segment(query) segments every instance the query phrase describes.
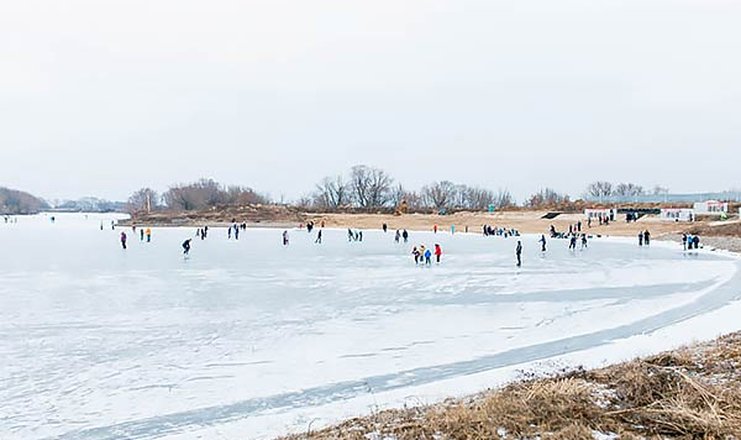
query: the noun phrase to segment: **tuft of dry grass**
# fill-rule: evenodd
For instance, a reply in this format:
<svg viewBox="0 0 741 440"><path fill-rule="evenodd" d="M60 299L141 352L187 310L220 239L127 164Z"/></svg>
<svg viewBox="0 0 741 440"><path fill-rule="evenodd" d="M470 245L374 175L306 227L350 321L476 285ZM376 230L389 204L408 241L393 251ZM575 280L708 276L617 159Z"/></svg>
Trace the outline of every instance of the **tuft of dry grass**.
<svg viewBox="0 0 741 440"><path fill-rule="evenodd" d="M353 440L386 439L400 440L495 439L593 439L596 433L612 433L622 440L643 439L741 439L741 333L735 333L708 343L592 371L577 370L546 378L522 380L499 389L462 399L453 399L434 405L382 411L367 417L360 417L329 428L287 436L283 440L308 440L331 439Z"/></svg>

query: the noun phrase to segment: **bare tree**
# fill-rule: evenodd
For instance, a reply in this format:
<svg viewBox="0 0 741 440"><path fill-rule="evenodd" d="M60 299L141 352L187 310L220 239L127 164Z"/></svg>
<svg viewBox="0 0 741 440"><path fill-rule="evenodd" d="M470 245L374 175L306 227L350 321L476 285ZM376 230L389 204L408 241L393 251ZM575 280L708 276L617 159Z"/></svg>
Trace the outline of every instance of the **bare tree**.
<svg viewBox="0 0 741 440"><path fill-rule="evenodd" d="M266 196L258 193L251 188L242 186L232 185L227 188L225 196L223 197L224 203L235 205L252 205L269 203L270 199Z"/></svg>
<svg viewBox="0 0 741 440"><path fill-rule="evenodd" d="M515 201L512 195L509 190L505 189L499 189L496 194L494 198L494 204L497 209L507 208L515 205Z"/></svg>
<svg viewBox="0 0 741 440"><path fill-rule="evenodd" d="M249 187L231 186L227 189L212 179L202 179L194 183L177 185L173 186L163 195L163 199L166 205L172 209L183 210L196 210L226 204L247 204L268 203L268 198L257 193Z"/></svg>
<svg viewBox="0 0 741 440"><path fill-rule="evenodd" d="M643 195L644 191L643 187L632 183L620 183L615 187L614 194L621 197L631 197Z"/></svg>
<svg viewBox="0 0 741 440"><path fill-rule="evenodd" d="M351 180L350 184L354 195L354 201L362 208L369 208L386 206L392 199L391 189L394 182L393 178L384 171L380 169L358 164L351 169Z"/></svg>
<svg viewBox="0 0 741 440"><path fill-rule="evenodd" d="M569 196L561 194L550 188L544 188L537 193L532 195L526 204L528 207L537 208L547 207L569 202Z"/></svg>
<svg viewBox="0 0 741 440"><path fill-rule="evenodd" d="M342 176L340 175L334 177L326 177L317 185L312 197L314 206L324 209L336 209L351 204L351 189L350 184L346 182Z"/></svg>
<svg viewBox="0 0 741 440"><path fill-rule="evenodd" d="M435 182L422 188L421 193L424 200L427 205L436 209L446 209L451 207L455 199L458 189L455 184L449 181L441 181L439 182Z"/></svg>
<svg viewBox="0 0 741 440"><path fill-rule="evenodd" d="M669 193L669 188L661 186L662 185L655 185L652 190L651 193L654 195L665 195Z"/></svg>
<svg viewBox="0 0 741 440"><path fill-rule="evenodd" d="M613 186L610 182L604 181L597 181L592 183L587 186L586 193L587 197L599 199L610 197L613 193Z"/></svg>
<svg viewBox="0 0 741 440"><path fill-rule="evenodd" d="M149 212L156 209L160 204L160 196L156 191L150 188L141 188L133 193L129 198L127 204L127 209L130 213L141 212Z"/></svg>

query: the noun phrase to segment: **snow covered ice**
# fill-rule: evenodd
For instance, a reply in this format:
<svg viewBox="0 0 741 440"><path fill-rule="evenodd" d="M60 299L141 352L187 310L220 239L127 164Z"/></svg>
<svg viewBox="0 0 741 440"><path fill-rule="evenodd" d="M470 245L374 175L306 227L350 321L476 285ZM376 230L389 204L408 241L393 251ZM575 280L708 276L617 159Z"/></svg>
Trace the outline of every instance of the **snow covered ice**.
<svg viewBox="0 0 741 440"><path fill-rule="evenodd" d="M349 243L344 230L324 230L324 243L318 246L305 230L290 230L290 246L283 248L279 229L247 229L238 240L227 240L226 229L212 228L206 241L195 239L195 228L154 229L152 243L144 243L128 228L110 229L111 215L60 214L53 225L48 215L20 218L17 224L0 225L0 439L117 439L266 438L286 432L297 432L390 405L415 404L482 389L508 379L518 367L556 360L597 364L678 345L735 328L741 282L735 257L706 252L685 255L678 245L657 243L640 249L631 239L594 239L586 251L568 252L566 241L550 240L546 256L539 252L538 236L524 236L523 268L515 268L515 239L461 234L411 232L410 244L394 244L393 232L365 231L363 243ZM412 244L442 245L443 263L429 268L415 267L410 253ZM194 237L190 259L182 257L181 242ZM129 235L129 249L123 252L117 239L122 229Z"/></svg>

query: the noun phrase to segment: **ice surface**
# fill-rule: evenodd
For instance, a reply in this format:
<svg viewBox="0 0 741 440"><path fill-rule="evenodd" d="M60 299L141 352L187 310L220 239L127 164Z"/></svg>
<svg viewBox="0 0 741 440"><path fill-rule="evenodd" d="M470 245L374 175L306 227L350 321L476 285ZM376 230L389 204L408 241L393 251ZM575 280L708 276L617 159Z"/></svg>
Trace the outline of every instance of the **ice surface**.
<svg viewBox="0 0 741 440"><path fill-rule="evenodd" d="M524 236L523 269L514 267L515 239L413 232L409 245L395 245L392 232L366 231L363 243L348 243L345 231L324 230L324 243L318 246L306 231L290 230L291 246L281 246L281 230L249 229L236 240L227 240L226 230L213 228L206 242L194 238L191 258L183 258L180 242L195 235L195 228L154 229L152 243L142 243L130 229L110 229L111 216L66 214L52 224L48 215L20 218L18 224L0 224L0 439L126 439L260 438L317 425L384 406L414 403L497 383L520 366L571 356L567 361L620 360L642 347L665 346L645 338L656 333L676 344L692 340L692 333L670 330L733 305L741 292L737 259L703 252L688 254L675 246L657 243L649 248L639 248L630 240L593 240L586 251L568 252L566 241L550 240L548 253L542 256L535 236ZM441 244L445 253L441 266L415 267L410 254L412 244ZM117 240L121 230L129 235L129 249L123 252Z"/></svg>

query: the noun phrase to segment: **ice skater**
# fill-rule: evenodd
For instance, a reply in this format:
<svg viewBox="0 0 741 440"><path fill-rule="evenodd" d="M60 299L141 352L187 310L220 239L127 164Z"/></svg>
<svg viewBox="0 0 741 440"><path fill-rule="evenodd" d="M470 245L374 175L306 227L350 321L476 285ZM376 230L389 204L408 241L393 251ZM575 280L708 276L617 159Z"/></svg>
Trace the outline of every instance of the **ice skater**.
<svg viewBox="0 0 741 440"><path fill-rule="evenodd" d="M420 255L421 255L419 251L415 245L411 253L412 254L414 259L415 265L418 265L419 263Z"/></svg>
<svg viewBox="0 0 741 440"><path fill-rule="evenodd" d="M282 241L284 246L288 246L289 244L289 235L287 230L284 230L282 236Z"/></svg>
<svg viewBox="0 0 741 440"><path fill-rule="evenodd" d="M436 263L440 265L442 252L440 245L438 244L436 244L434 245L435 249L434 253L436 258Z"/></svg>
<svg viewBox="0 0 741 440"><path fill-rule="evenodd" d="M581 238L581 247L582 249L586 249L588 246L588 241L587 237L585 233L582 233Z"/></svg>
<svg viewBox="0 0 741 440"><path fill-rule="evenodd" d="M146 240L148 243L151 242L152 231L151 228L147 228L145 233L146 235L147 240Z"/></svg>
<svg viewBox="0 0 741 440"><path fill-rule="evenodd" d="M638 242L639 246L643 246L644 238L644 233L641 231L639 231L638 236Z"/></svg>
<svg viewBox="0 0 741 440"><path fill-rule="evenodd" d="M644 230L646 231L643 234L644 238L643 239L644 245L649 246L650 244L650 233L648 230Z"/></svg>
<svg viewBox="0 0 741 440"><path fill-rule="evenodd" d="M402 237L405 244L406 243L408 242L409 234L405 228L402 233Z"/></svg>
<svg viewBox="0 0 741 440"><path fill-rule="evenodd" d="M577 240L577 236L574 234L572 234L570 238L569 249L570 250L576 250Z"/></svg>
<svg viewBox="0 0 741 440"><path fill-rule="evenodd" d="M546 238L544 234L542 234L540 239L539 241L541 244L541 252L545 253L546 251Z"/></svg>
<svg viewBox="0 0 741 440"><path fill-rule="evenodd" d="M516 248L516 253L517 267L521 267L522 263L521 254L522 256L522 244L520 240L518 240Z"/></svg>
<svg viewBox="0 0 741 440"><path fill-rule="evenodd" d="M315 241L315 244L321 244L322 242L322 232L321 228L318 232L317 237Z"/></svg>
<svg viewBox="0 0 741 440"><path fill-rule="evenodd" d="M386 233L388 229L388 225L385 223L383 223L382 228L383 232Z"/></svg>
<svg viewBox="0 0 741 440"><path fill-rule="evenodd" d="M432 253L430 249L426 249L424 253L425 265L427 266L431 266L431 261Z"/></svg>
<svg viewBox="0 0 741 440"><path fill-rule="evenodd" d="M395 238L394 239L397 244L401 241L400 240L401 235L399 230L397 229L395 234Z"/></svg>
<svg viewBox="0 0 741 440"><path fill-rule="evenodd" d="M192 239L189 238L182 243L183 253L186 256L188 256L191 249L191 243Z"/></svg>
<svg viewBox="0 0 741 440"><path fill-rule="evenodd" d="M127 248L127 237L126 233L122 231L120 235L120 242L123 249L126 250Z"/></svg>
<svg viewBox="0 0 741 440"><path fill-rule="evenodd" d="M145 230L144 229L140 229L140 241L144 241L145 234Z"/></svg>

